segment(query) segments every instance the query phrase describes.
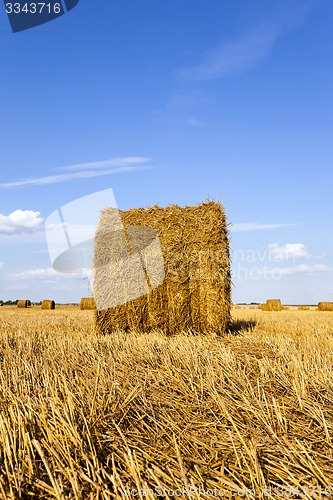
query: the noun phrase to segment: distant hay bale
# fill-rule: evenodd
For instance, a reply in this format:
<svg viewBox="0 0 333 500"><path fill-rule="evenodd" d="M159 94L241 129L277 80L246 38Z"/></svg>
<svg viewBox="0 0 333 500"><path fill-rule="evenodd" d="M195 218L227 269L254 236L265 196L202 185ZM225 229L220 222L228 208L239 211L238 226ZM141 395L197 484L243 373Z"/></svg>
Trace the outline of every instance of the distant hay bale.
<svg viewBox="0 0 333 500"><path fill-rule="evenodd" d="M31 306L31 304L30 300L18 300L17 305L18 308L27 308Z"/></svg>
<svg viewBox="0 0 333 500"><path fill-rule="evenodd" d="M267 302L264 304L260 304L261 307L260 308L264 311L279 311L283 310L283 307L281 303L280 299L270 299L265 301Z"/></svg>
<svg viewBox="0 0 333 500"><path fill-rule="evenodd" d="M43 300L42 303L42 309L49 310L54 310L55 308L55 301L53 300Z"/></svg>
<svg viewBox="0 0 333 500"><path fill-rule="evenodd" d="M319 302L318 305L318 310L321 311L333 311L333 302Z"/></svg>
<svg viewBox="0 0 333 500"><path fill-rule="evenodd" d="M299 305L298 310L306 311L304 310L309 310L310 309L309 306L300 306Z"/></svg>
<svg viewBox="0 0 333 500"><path fill-rule="evenodd" d="M95 237L94 266L94 296L97 304L96 321L97 331L104 334L120 330L128 331L133 330L148 331L158 328L166 334L172 334L188 331L200 333L213 332L220 334L225 332L230 320L231 296L231 285L228 230L225 213L221 203L207 202L196 206L181 207L174 205L163 208L157 206L120 211L113 209L103 209Z"/></svg>
<svg viewBox="0 0 333 500"><path fill-rule="evenodd" d="M80 305L80 309L83 310L96 310L96 303L94 298L81 298Z"/></svg>

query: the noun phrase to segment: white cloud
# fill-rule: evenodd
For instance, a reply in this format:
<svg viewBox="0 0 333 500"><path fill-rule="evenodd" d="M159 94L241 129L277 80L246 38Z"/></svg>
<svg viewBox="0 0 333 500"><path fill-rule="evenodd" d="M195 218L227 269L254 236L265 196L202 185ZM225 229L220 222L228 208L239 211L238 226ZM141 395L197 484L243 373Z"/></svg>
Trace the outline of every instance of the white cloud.
<svg viewBox="0 0 333 500"><path fill-rule="evenodd" d="M317 259L321 259L327 256L327 254L325 253L321 253L323 254L314 255L313 258Z"/></svg>
<svg viewBox="0 0 333 500"><path fill-rule="evenodd" d="M40 216L40 212L36 211L26 210L22 210L18 209L7 216L0 214L0 234L11 234L32 233L41 229L42 224L43 220Z"/></svg>
<svg viewBox="0 0 333 500"><path fill-rule="evenodd" d="M96 162L92 162L76 164L71 165L63 167L59 167L55 170L64 171L71 171L95 169L103 169L116 167L119 168L121 167L136 166L148 163L150 159L146 157L118 157L107 160Z"/></svg>
<svg viewBox="0 0 333 500"><path fill-rule="evenodd" d="M130 157L126 158L121 158L92 163L76 164L64 167L57 168L56 170L65 170L69 173L58 174L39 177L34 177L26 178L0 184L0 188L5 189L33 186L40 186L53 184L72 181L73 180L84 179L134 171L149 168L146 164L148 160L147 158L135 157Z"/></svg>
<svg viewBox="0 0 333 500"><path fill-rule="evenodd" d="M32 252L32 245L41 245L45 246L45 241L44 224L39 228L41 229L30 233L3 233L2 234L0 230L0 246L9 245L16 245L20 247L23 245L29 245L30 249L26 248L26 252L30 255Z"/></svg>
<svg viewBox="0 0 333 500"><path fill-rule="evenodd" d="M4 266L4 262L2 261L0 261L0 269Z"/></svg>
<svg viewBox="0 0 333 500"><path fill-rule="evenodd" d="M237 224L233 224L230 229L232 233L233 232L255 231L262 230L271 230L286 227L295 226L295 224L269 224L247 223L239 223Z"/></svg>
<svg viewBox="0 0 333 500"><path fill-rule="evenodd" d="M34 269L17 273L8 274L6 278L13 280L37 279L41 279L43 280L51 278L58 278L62 275L59 273L52 268L36 268L38 269Z"/></svg>
<svg viewBox="0 0 333 500"><path fill-rule="evenodd" d="M269 14L262 14L267 19L256 27L244 33L235 39L227 41L223 41L218 45L209 49L202 57L200 62L191 66L185 68L181 71L181 75L195 80L210 80L235 76L251 69L262 63L269 54L272 49L275 42L282 36L301 25L315 4L314 0L297 0L293 1L287 0L281 0L269 8Z"/></svg>
<svg viewBox="0 0 333 500"><path fill-rule="evenodd" d="M303 258L310 257L310 255L304 244L300 243L288 243L281 246L276 243L269 244L269 250L270 256L277 260L283 261L284 260L294 260L299 258Z"/></svg>
<svg viewBox="0 0 333 500"><path fill-rule="evenodd" d="M83 279L81 273L75 273L67 274L58 272L51 267L49 268L39 268L25 271L17 273L8 274L6 279L13 280L40 280L45 282L54 283L54 282L68 278L76 279L80 278Z"/></svg>
<svg viewBox="0 0 333 500"><path fill-rule="evenodd" d="M207 51L200 63L191 67L185 68L181 71L182 76L200 80L209 80L232 77L250 69L260 64L270 51L274 43L279 36L282 30L276 26L264 26L235 40L221 43L220 45Z"/></svg>
<svg viewBox="0 0 333 500"><path fill-rule="evenodd" d="M302 275L314 276L323 273L332 273L333 269L324 264L318 264L312 265L302 264L302 265L286 267L270 267L266 266L260 267L254 267L234 266L232 273L234 279L241 281L248 280L252 281L261 280L278 280L288 276Z"/></svg>
<svg viewBox="0 0 333 500"><path fill-rule="evenodd" d="M278 268L264 269L263 272L264 275L273 277L276 279L283 276L290 276L300 274L315 274L325 272L332 272L331 268L324 264L308 265L303 264L298 266L292 267Z"/></svg>

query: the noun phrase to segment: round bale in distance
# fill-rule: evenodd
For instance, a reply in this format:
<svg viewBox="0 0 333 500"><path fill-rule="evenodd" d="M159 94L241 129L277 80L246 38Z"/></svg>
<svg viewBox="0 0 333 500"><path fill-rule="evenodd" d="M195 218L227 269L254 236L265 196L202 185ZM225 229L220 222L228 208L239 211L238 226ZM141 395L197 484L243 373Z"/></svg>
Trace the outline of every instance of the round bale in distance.
<svg viewBox="0 0 333 500"><path fill-rule="evenodd" d="M333 311L333 302L319 302L318 305L318 310L321 311Z"/></svg>
<svg viewBox="0 0 333 500"><path fill-rule="evenodd" d="M17 305L18 308L26 308L31 306L31 304L30 300L18 300Z"/></svg>
<svg viewBox="0 0 333 500"><path fill-rule="evenodd" d="M55 301L53 300L43 300L42 303L42 309L49 310L54 310L55 308Z"/></svg>

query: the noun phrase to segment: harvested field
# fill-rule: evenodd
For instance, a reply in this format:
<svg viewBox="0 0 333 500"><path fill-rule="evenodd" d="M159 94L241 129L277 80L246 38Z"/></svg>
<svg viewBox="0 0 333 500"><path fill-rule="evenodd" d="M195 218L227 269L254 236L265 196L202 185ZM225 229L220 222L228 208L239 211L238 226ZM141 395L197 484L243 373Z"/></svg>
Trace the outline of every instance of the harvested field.
<svg viewBox="0 0 333 500"><path fill-rule="evenodd" d="M215 498L281 498L284 489L286 498L325 498L323 492L333 484L333 394L332 387L333 317L330 312L306 311L289 311L268 314L259 310L234 310L231 332L224 336L165 335L157 330L148 334L119 332L109 336L99 336L94 330L94 312L75 309L48 311L1 308L0 365L0 498L91 499L166 498L178 494L178 498L210 499Z"/></svg>

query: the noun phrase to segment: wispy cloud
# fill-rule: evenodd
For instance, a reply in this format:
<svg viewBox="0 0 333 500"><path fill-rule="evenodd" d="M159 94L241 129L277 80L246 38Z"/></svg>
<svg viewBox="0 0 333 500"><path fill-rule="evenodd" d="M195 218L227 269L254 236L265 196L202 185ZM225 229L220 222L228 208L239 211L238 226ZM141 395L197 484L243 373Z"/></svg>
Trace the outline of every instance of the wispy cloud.
<svg viewBox="0 0 333 500"><path fill-rule="evenodd" d="M310 265L302 264L302 265L291 267L287 267L281 268L279 267L267 269L269 268L265 268L262 271L263 276L270 276L276 279L280 277L286 276L290 276L300 274L312 274L332 272L332 269L328 266L324 264L320 264Z"/></svg>
<svg viewBox="0 0 333 500"><path fill-rule="evenodd" d="M8 189L22 187L37 186L41 186L66 182L77 180L110 175L120 173L124 173L149 168L148 163L149 159L144 157L127 157L122 158L116 158L104 161L79 164L75 164L54 169L58 171L62 170L68 172L40 177L32 177L20 179L13 181L0 184L0 189Z"/></svg>
<svg viewBox="0 0 333 500"><path fill-rule="evenodd" d="M26 233L30 234L40 230L44 220L40 216L40 212L36 211L18 209L11 213L7 216L0 213L0 234L9 235L19 234Z"/></svg>
<svg viewBox="0 0 333 500"><path fill-rule="evenodd" d="M2 261L0 261L0 269L4 266L4 262Z"/></svg>
<svg viewBox="0 0 333 500"><path fill-rule="evenodd" d="M17 273L13 273L6 275L7 279L14 280L40 279L43 280L53 278L60 279L63 275L52 268L38 268L34 269L25 271Z"/></svg>
<svg viewBox="0 0 333 500"><path fill-rule="evenodd" d="M270 256L277 260L294 260L299 258L303 258L310 257L310 254L303 243L288 243L284 245L280 245L276 243L269 244L269 250Z"/></svg>
<svg viewBox="0 0 333 500"><path fill-rule="evenodd" d="M256 66L262 62L269 53L274 43L280 35L283 29L277 25L265 25L232 41L223 42L216 47L209 49L203 56L200 63L181 69L181 76L196 80L211 80L219 78L228 78L242 73Z"/></svg>
<svg viewBox="0 0 333 500"><path fill-rule="evenodd" d="M263 230L272 230L287 227L295 226L297 224L265 224L253 223L249 222L251 223L243 223L233 224L230 229L232 233L233 232L255 231Z"/></svg>
<svg viewBox="0 0 333 500"><path fill-rule="evenodd" d="M192 80L198 80L207 81L215 79L233 77L251 69L261 64L269 55L274 45L281 36L293 30L302 24L310 12L316 5L315 0L281 0L268 8L264 7L261 17L263 21L255 27L251 28L236 38L229 40L224 40L219 44L209 49L203 54L198 62L184 68L180 72L181 76L186 77Z"/></svg>
<svg viewBox="0 0 333 500"><path fill-rule="evenodd" d="M50 283L55 282L66 279L74 278L82 278L82 273L76 273L66 274L58 272L54 268L48 267L50 268L38 268L17 273L7 274L6 279L15 281L20 280L35 280L46 281Z"/></svg>
<svg viewBox="0 0 333 500"><path fill-rule="evenodd" d="M36 231L30 232L4 233L0 233L0 246L10 245L11 246L23 247L23 245L27 245L25 249L26 254L30 255L32 250L37 246L35 245L41 245L45 246L45 238L44 225L42 224Z"/></svg>
<svg viewBox="0 0 333 500"><path fill-rule="evenodd" d="M279 280L285 277L289 277L301 275L315 276L319 274L328 273L332 273L333 269L325 264L317 264L311 265L304 264L296 266L280 267L276 266L272 267L265 266L259 267L247 267L238 266L233 269L233 278L240 281L249 280L253 281L262 280Z"/></svg>
<svg viewBox="0 0 333 500"><path fill-rule="evenodd" d="M146 157L117 157L106 160L95 162L80 163L62 167L59 167L55 170L64 171L76 171L93 170L113 168L118 168L135 166L139 167L138 166L149 163L150 159Z"/></svg>

